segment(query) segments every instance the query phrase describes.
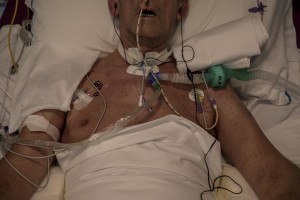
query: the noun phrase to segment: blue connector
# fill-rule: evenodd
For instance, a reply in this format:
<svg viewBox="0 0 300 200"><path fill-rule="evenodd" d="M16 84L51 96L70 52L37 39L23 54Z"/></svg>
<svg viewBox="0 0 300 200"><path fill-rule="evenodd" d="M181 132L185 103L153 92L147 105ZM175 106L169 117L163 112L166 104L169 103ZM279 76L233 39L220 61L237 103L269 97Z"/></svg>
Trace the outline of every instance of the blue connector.
<svg viewBox="0 0 300 200"><path fill-rule="evenodd" d="M153 74L155 73L149 73L148 77L147 78L149 83L151 84L155 91L160 89L160 85L157 81L154 76L159 76L159 73Z"/></svg>

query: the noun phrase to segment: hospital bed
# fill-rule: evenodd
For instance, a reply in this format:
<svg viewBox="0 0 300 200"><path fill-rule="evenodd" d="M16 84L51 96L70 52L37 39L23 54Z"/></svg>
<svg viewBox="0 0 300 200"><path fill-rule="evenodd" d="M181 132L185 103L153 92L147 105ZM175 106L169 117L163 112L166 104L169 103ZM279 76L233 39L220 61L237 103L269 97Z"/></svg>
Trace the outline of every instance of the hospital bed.
<svg viewBox="0 0 300 200"><path fill-rule="evenodd" d="M261 1L267 7L263 8L253 0L206 0L190 0L191 5L189 14L184 24L184 42L194 44L196 58L194 62L188 63L193 67L199 67L203 69L215 64L225 64L234 68L245 67L252 67L288 81L286 84L294 83L296 87L300 85L300 57L297 49L295 28L292 19L292 14L299 19L298 10L292 10L292 2L283 0L271 1L267 0ZM15 56L15 62L29 63L33 66L38 64L49 63L53 64L53 68L60 67L51 62L49 57L54 56L59 64L61 57L73 58L78 55L70 55L64 51L76 48L78 54L83 53L86 57L105 56L117 48L118 42L112 20L108 11L106 0L101 1L90 0L83 3L79 0L26 0L25 2L19 1L19 8L17 12L14 25L10 25L12 19L6 15L14 16L14 1L10 1L8 6L1 20L2 25L0 35L0 112L0 122L6 125L10 114L9 107L13 98L14 85L18 81L15 75L7 76L8 72L13 63L7 45L7 38L10 33L12 51ZM256 80L246 81L232 80L232 83L245 103L256 119L266 135L276 148L284 155L300 167L300 117L299 94L297 88L292 92L278 83L278 79L269 80L265 77ZM271 37L274 31L276 36L266 60L256 66L250 66L249 57L254 55L249 55L255 48L247 45L239 48L224 42L234 43L234 38L240 42L246 40L251 35L238 36L245 34L240 26L244 27L249 32L254 30L256 39L261 38L263 44L269 41L264 37L263 29L249 26L254 23L253 17L259 18ZM45 199L63 199L64 189L64 175L58 166L52 166L48 186L42 191L37 191L32 200ZM224 163L223 168L223 174L231 177L242 186L243 190L241 194L234 194L225 190L217 190L217 199L257 199L256 195L238 171L233 167ZM240 189L235 183L227 179L220 180L221 186L235 192L239 193ZM174 37L174 55L180 50L180 41ZM32 18L32 11L27 16L27 5L34 12L30 30L26 18ZM214 52L214 57L205 57L205 51ZM260 52L252 54L265 53L260 51L265 46L258 44ZM78 67L82 67L83 61L78 61ZM236 28L234 33L228 27ZM219 38L226 37L226 42ZM200 19L197 23L192 19ZM4 18L10 23L4 23ZM220 41L213 44L213 40ZM35 61L39 55L39 62ZM42 53L48 55L43 57ZM209 38L212 34L214 38ZM205 50L201 47L205 45Z"/></svg>

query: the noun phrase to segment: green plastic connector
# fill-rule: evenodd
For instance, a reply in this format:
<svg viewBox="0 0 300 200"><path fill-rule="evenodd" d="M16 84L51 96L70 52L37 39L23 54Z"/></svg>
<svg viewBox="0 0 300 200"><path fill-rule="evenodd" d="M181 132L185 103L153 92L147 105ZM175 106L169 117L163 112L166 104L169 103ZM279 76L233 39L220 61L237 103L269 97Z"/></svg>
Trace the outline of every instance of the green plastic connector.
<svg viewBox="0 0 300 200"><path fill-rule="evenodd" d="M247 81L250 80L250 74L247 69L248 68L236 69L232 69L226 68L221 65L216 65L209 68L208 69L207 73L205 73L205 79L209 84L212 87L223 87L228 79L235 78L239 80Z"/></svg>

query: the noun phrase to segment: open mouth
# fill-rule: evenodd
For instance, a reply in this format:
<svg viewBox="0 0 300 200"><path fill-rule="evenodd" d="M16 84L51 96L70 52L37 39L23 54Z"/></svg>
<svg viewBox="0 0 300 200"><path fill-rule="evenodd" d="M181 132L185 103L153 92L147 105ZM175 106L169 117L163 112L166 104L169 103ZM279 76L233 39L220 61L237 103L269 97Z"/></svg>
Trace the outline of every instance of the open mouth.
<svg viewBox="0 0 300 200"><path fill-rule="evenodd" d="M149 10L143 10L142 15L142 17L155 17L156 15L153 11Z"/></svg>

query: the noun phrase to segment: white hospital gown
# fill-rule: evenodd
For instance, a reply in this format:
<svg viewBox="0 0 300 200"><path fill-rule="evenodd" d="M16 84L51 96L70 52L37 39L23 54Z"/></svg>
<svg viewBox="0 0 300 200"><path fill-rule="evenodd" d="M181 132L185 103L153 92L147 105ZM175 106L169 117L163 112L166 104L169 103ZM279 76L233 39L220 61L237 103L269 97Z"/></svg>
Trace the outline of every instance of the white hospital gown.
<svg viewBox="0 0 300 200"><path fill-rule="evenodd" d="M58 155L59 162L66 176L66 188L65 199L78 200L87 199L116 200L114 199L131 200L139 199L148 200L181 200L185 199L192 200L196 200L200 199L200 194L204 191L209 190L207 170L204 159L204 155L209 151L208 155L206 159L209 167L211 181L222 174L221 165L221 158L220 145L216 142L210 152L209 149L216 140L200 127L189 121L180 117L170 115L160 119L147 123L126 128L121 131L122 134L114 138L97 144L91 145L83 149L80 148L67 151ZM215 193L205 193L205 199L215 199Z"/></svg>

